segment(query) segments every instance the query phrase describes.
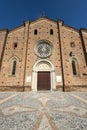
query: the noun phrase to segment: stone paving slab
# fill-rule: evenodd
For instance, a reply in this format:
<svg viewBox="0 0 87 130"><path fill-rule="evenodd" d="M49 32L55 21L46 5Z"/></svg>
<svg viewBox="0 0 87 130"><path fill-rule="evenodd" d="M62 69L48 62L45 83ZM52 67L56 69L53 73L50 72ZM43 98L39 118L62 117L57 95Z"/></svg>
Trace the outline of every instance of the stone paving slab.
<svg viewBox="0 0 87 130"><path fill-rule="evenodd" d="M86 92L44 92L12 92L2 93L1 91L0 96L0 130L87 130L87 104L86 100L87 94Z"/></svg>
<svg viewBox="0 0 87 130"><path fill-rule="evenodd" d="M0 95L0 100L4 99L14 94L14 91L13 93L11 92L12 93L5 92L1 92Z"/></svg>
<svg viewBox="0 0 87 130"><path fill-rule="evenodd" d="M73 92L73 94L78 95L80 97L85 98L83 99L87 100L87 92L84 92L84 94L81 92Z"/></svg>

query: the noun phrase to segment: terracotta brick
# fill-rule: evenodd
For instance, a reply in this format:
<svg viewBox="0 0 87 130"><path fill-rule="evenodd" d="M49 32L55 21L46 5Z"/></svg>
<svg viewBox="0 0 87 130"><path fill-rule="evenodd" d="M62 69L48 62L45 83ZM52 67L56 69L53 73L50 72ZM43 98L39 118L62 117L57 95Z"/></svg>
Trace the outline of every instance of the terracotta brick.
<svg viewBox="0 0 87 130"><path fill-rule="evenodd" d="M55 89L59 91L64 91L62 90L69 91L86 91L87 89L87 30L85 29L78 30L74 28L64 25L63 21L56 21L46 18L38 18L40 19L31 22L27 21L25 21L24 25L21 26L9 31L5 30L1 30L0 33L0 62L0 90L3 91L7 90L10 91L28 91L33 90L34 79L33 74L34 68L36 63L36 67L42 62L46 65L53 65L54 70L50 70L50 73L54 73L52 71L55 73L51 75L51 86L51 90L55 90L54 89L53 85L55 84ZM45 58L38 57L36 53L35 52L35 46L41 41L45 41L51 44L52 46L52 54L49 56ZM73 75L72 64L72 59L76 60L77 65L76 72L77 70L77 75ZM15 75L12 75L13 61L14 60L16 60L17 64L16 63L16 68ZM50 29L53 29L53 35L50 34ZM58 76L62 78L62 80L61 81L57 80ZM75 47L71 47L71 43L74 43ZM37 29L37 33L35 36L34 31L36 29ZM36 87L37 87L37 83L35 78ZM39 72L34 72L35 73L39 74L37 73Z"/></svg>

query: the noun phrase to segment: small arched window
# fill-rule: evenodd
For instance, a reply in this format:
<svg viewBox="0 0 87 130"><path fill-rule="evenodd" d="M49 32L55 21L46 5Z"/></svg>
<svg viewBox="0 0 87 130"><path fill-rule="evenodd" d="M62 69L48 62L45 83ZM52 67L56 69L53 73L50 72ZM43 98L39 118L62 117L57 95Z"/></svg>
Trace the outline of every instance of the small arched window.
<svg viewBox="0 0 87 130"><path fill-rule="evenodd" d="M12 75L15 75L16 71L16 64L17 64L16 60L14 61L13 62L12 71Z"/></svg>
<svg viewBox="0 0 87 130"><path fill-rule="evenodd" d="M37 35L37 29L35 29L34 32L35 35Z"/></svg>
<svg viewBox="0 0 87 130"><path fill-rule="evenodd" d="M50 29L50 35L53 35L53 29Z"/></svg>
<svg viewBox="0 0 87 130"><path fill-rule="evenodd" d="M72 60L72 67L73 75L77 75L77 68L76 61Z"/></svg>

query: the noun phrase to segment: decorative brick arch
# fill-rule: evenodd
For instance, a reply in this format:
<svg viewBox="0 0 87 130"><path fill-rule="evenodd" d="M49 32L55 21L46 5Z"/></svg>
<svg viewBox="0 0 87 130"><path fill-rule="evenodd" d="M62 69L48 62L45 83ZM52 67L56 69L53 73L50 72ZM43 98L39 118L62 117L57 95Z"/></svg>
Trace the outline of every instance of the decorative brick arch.
<svg viewBox="0 0 87 130"><path fill-rule="evenodd" d="M51 90L56 89L55 84L55 70L53 65L50 61L43 59L38 61L34 64L33 68L32 77L32 90L37 91L37 73L40 71L49 71L50 73L50 79L51 89L49 90L53 91Z"/></svg>
<svg viewBox="0 0 87 130"><path fill-rule="evenodd" d="M15 56L11 56L8 61L10 62L14 60L21 61L20 58L14 55Z"/></svg>
<svg viewBox="0 0 87 130"><path fill-rule="evenodd" d="M79 76L79 61L77 57L72 57L71 56L70 61L72 68L72 72L74 76ZM75 70L76 72L74 74L74 69L72 65L73 62L75 65Z"/></svg>
<svg viewBox="0 0 87 130"><path fill-rule="evenodd" d="M16 62L16 66L14 67L18 68L16 67L21 60L20 59L20 58L14 55L15 56L10 57L8 61L9 62L8 67L9 68L8 71L9 69L8 74L12 76L12 75L15 75L15 73L13 74L13 66L14 62ZM16 70L16 69L15 68L15 70Z"/></svg>

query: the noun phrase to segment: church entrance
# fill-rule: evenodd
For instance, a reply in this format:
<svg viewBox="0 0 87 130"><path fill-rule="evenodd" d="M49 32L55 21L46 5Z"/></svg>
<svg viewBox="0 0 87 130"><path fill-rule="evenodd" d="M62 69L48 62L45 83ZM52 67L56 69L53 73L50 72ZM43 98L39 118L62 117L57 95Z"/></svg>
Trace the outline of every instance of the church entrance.
<svg viewBox="0 0 87 130"><path fill-rule="evenodd" d="M42 90L42 91L46 90L49 91L47 90L51 91L56 89L56 85L55 82L56 84L55 80L56 82L55 77L55 70L53 65L50 61L45 59L40 59L42 60L39 60L35 63L33 67L32 80L32 89L33 91L37 91Z"/></svg>
<svg viewBox="0 0 87 130"><path fill-rule="evenodd" d="M51 87L50 82L50 71L39 71L37 77L37 90L50 90Z"/></svg>

